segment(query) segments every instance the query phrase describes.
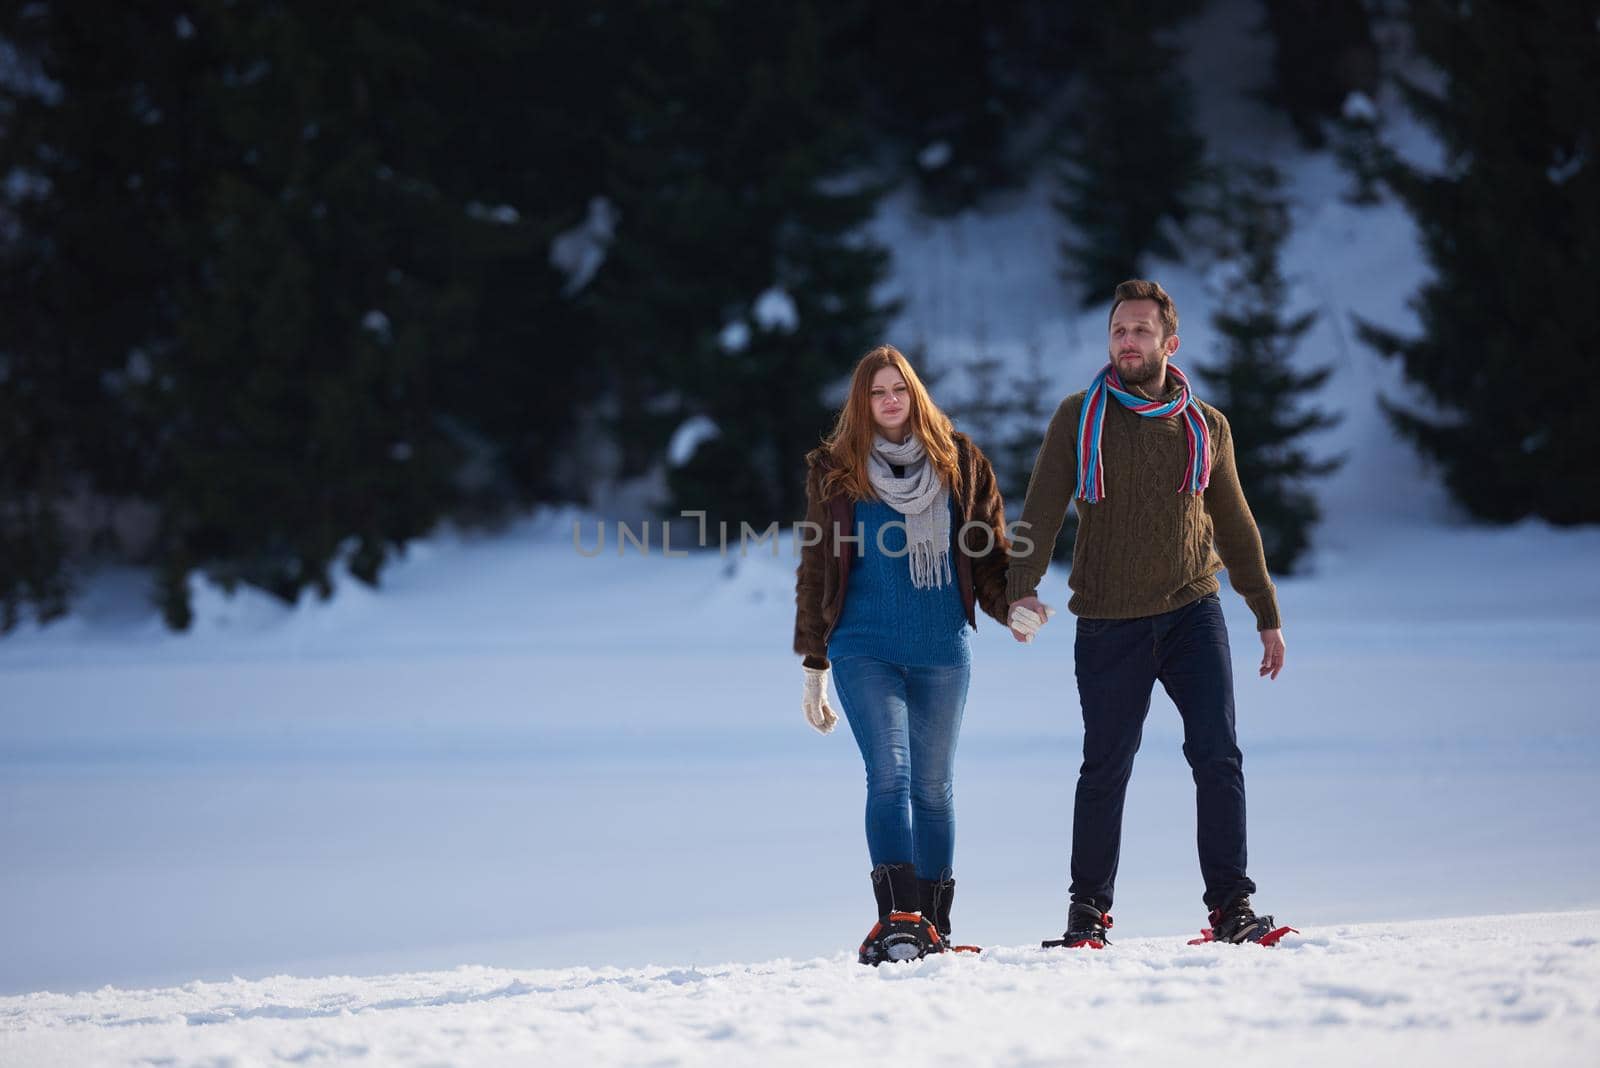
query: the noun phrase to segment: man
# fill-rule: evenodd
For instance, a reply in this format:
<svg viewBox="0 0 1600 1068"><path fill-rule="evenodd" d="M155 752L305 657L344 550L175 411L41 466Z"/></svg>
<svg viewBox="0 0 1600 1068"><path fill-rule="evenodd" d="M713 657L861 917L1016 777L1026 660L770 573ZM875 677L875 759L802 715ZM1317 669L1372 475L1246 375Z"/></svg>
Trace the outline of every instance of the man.
<svg viewBox="0 0 1600 1068"><path fill-rule="evenodd" d="M1013 548L1007 580L1013 634L1028 642L1052 614L1036 595L1070 499L1077 504L1079 524L1069 582L1077 624L1075 667L1084 724L1083 759L1075 795L1069 912L1065 934L1044 946L1104 946L1119 856L1124 797L1156 680L1165 687L1184 721L1184 751L1196 785L1198 852L1214 939L1229 942L1276 940L1272 918L1255 916L1248 897L1257 889L1246 873L1246 825L1242 757L1236 744L1231 663L1216 574L1223 568L1254 614L1263 647L1259 675L1276 679L1285 651L1273 583L1268 575L1260 535L1238 482L1229 425L1220 411L1195 399L1182 370L1168 362L1179 346L1177 308L1155 281L1131 280L1116 287L1109 323L1109 361L1089 390L1066 397L1052 419L1036 460L1018 529L1033 543L1030 551Z"/></svg>

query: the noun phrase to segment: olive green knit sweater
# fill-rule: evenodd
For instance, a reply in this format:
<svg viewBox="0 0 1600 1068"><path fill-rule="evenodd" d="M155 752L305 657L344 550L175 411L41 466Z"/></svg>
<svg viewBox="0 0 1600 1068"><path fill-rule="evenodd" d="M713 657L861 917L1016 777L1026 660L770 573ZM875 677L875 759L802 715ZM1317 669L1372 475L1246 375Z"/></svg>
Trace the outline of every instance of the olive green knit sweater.
<svg viewBox="0 0 1600 1068"><path fill-rule="evenodd" d="M1065 398L1052 418L1034 466L1006 577L1009 602L1036 593L1069 503L1075 503L1080 517L1068 586L1074 591L1068 606L1076 616L1090 618L1136 618L1174 610L1219 589L1216 573L1226 567L1232 587L1246 600L1261 631L1281 626L1275 590L1267 571L1260 535L1238 481L1230 427L1220 410L1201 403L1214 453L1209 486L1202 496L1179 492L1187 462L1187 442L1182 418L1142 418L1114 401L1107 404L1101 446L1106 496L1094 505L1072 499L1077 486L1077 432L1084 391Z"/></svg>

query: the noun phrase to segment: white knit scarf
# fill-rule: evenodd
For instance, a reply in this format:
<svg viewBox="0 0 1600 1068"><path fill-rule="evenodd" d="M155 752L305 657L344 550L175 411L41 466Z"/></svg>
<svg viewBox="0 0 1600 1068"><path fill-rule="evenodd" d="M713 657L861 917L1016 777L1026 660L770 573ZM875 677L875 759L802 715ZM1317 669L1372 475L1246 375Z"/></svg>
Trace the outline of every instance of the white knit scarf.
<svg viewBox="0 0 1600 1068"><path fill-rule="evenodd" d="M867 460L868 477L879 498L904 517L912 583L918 589L937 588L954 581L950 558L950 530L949 491L928 459L924 447L918 438L908 434L904 442L896 444L877 434ZM890 465L902 466L906 477L895 478Z"/></svg>

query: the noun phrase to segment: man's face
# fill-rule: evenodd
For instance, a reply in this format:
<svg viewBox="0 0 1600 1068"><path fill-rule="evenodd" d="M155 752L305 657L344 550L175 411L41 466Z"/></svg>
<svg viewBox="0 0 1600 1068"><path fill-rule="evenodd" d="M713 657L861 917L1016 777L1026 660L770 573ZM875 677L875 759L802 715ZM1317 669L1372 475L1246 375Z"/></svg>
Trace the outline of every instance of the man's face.
<svg viewBox="0 0 1600 1068"><path fill-rule="evenodd" d="M1112 317L1109 330L1109 357L1125 385L1140 385L1163 377L1167 360L1178 347L1177 334L1164 336L1157 302L1149 299L1126 300L1118 305Z"/></svg>

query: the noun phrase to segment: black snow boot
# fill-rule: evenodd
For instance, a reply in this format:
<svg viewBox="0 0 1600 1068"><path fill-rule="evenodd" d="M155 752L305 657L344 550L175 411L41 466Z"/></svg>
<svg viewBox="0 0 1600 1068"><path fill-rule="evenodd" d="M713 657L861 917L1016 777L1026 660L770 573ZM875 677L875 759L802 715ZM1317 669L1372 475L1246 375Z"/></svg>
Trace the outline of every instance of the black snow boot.
<svg viewBox="0 0 1600 1068"><path fill-rule="evenodd" d="M1275 921L1271 915L1259 916L1254 913L1248 895L1240 895L1223 907L1210 913L1211 941L1237 944L1247 942L1261 942L1274 932Z"/></svg>
<svg viewBox="0 0 1600 1068"><path fill-rule="evenodd" d="M970 945L956 945L950 941L951 927L950 915L956 881L952 877L940 880L918 880L922 916L937 930L946 951L981 952L981 947Z"/></svg>
<svg viewBox="0 0 1600 1068"><path fill-rule="evenodd" d="M858 959L860 963L875 966L885 961L905 961L919 959L931 952L943 952L943 943L936 928L921 913L917 880L913 864L882 864L873 869L871 877L880 917L859 948Z"/></svg>
<svg viewBox="0 0 1600 1068"><path fill-rule="evenodd" d="M1086 948L1101 949L1111 943L1105 932L1114 925L1111 915L1090 904L1074 902L1069 907L1066 929L1061 939L1041 941L1042 948Z"/></svg>

